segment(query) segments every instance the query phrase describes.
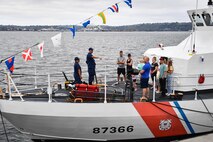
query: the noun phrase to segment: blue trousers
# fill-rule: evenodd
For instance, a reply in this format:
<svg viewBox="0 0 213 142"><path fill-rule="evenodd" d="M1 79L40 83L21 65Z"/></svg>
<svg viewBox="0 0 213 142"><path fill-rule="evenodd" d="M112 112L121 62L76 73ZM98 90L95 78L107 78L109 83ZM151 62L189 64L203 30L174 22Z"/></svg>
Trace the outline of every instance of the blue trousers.
<svg viewBox="0 0 213 142"><path fill-rule="evenodd" d="M77 84L81 84L82 83L81 79L78 75L74 75L75 83Z"/></svg>
<svg viewBox="0 0 213 142"><path fill-rule="evenodd" d="M89 79L88 78L89 85L92 85L93 80L94 82L95 73L96 75L95 71L96 70L92 68L91 70L90 68L88 69Z"/></svg>
<svg viewBox="0 0 213 142"><path fill-rule="evenodd" d="M172 77L173 76L169 75L167 77L167 93L172 93L172 81L173 83Z"/></svg>

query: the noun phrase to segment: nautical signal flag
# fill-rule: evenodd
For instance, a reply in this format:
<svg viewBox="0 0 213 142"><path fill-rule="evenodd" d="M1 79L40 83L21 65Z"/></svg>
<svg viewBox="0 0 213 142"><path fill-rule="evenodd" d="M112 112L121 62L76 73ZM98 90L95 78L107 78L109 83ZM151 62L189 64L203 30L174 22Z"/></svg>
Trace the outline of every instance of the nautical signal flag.
<svg viewBox="0 0 213 142"><path fill-rule="evenodd" d="M113 12L117 12L118 13L119 12L119 8L117 2L116 4L111 6L112 7L107 8L109 9Z"/></svg>
<svg viewBox="0 0 213 142"><path fill-rule="evenodd" d="M124 0L125 3L131 8L132 8L132 0Z"/></svg>
<svg viewBox="0 0 213 142"><path fill-rule="evenodd" d="M43 58L43 52L44 44L44 40L43 42L37 45L41 54L41 58Z"/></svg>
<svg viewBox="0 0 213 142"><path fill-rule="evenodd" d="M71 33L72 31L73 37L74 39L75 36L76 28L77 27L73 26L71 27L70 28Z"/></svg>
<svg viewBox="0 0 213 142"><path fill-rule="evenodd" d="M30 48L28 49L27 49L22 52L22 56L25 61L32 60L32 53Z"/></svg>
<svg viewBox="0 0 213 142"><path fill-rule="evenodd" d="M90 23L90 20L87 21L82 24L85 29Z"/></svg>
<svg viewBox="0 0 213 142"><path fill-rule="evenodd" d="M6 60L5 63L7 67L11 74L12 72L13 74L14 69L14 65L15 57L16 56L12 57Z"/></svg>
<svg viewBox="0 0 213 142"><path fill-rule="evenodd" d="M106 18L104 13L102 12L101 12L97 15L102 18L103 24L106 24Z"/></svg>
<svg viewBox="0 0 213 142"><path fill-rule="evenodd" d="M52 37L51 36L52 43L53 41L53 46L56 47L60 47L61 45L61 43L62 33L60 33Z"/></svg>

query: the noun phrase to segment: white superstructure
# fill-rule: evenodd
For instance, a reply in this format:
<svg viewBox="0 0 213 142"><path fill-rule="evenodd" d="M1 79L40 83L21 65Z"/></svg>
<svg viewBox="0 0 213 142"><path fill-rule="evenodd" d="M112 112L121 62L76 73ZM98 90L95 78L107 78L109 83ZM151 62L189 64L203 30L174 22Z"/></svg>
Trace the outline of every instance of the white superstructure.
<svg viewBox="0 0 213 142"><path fill-rule="evenodd" d="M191 10L188 11L188 14L192 22L193 28L193 32L183 41L179 45L175 46L166 47L160 48L153 48L146 51L145 55L153 57L153 56L162 57L160 56L171 58L173 59L174 72L173 77L174 75L174 81L173 85L175 90L182 91L193 91L195 88L199 90L213 89L213 70L212 72L213 67L212 62L213 64L213 7L209 6L211 7L205 9ZM203 84L199 84L198 81L200 74L204 74L205 80Z"/></svg>

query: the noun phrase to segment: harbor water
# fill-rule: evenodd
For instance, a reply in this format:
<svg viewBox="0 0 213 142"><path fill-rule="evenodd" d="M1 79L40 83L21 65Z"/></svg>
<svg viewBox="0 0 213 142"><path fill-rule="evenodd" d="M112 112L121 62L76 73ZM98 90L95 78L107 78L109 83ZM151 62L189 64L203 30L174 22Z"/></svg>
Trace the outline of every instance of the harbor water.
<svg viewBox="0 0 213 142"><path fill-rule="evenodd" d="M146 50L150 48L157 48L159 43L162 43L166 46L171 46L179 44L184 39L189 36L190 32L78 32L74 40L72 37L72 33L66 32L62 33L62 42L61 47L54 47L50 38L59 33L57 32L0 32L0 58L1 60L16 53L28 48L37 43L44 41L44 58L40 58L40 53L37 47L32 47L33 60L26 62L22 59L22 54L15 55L15 68L13 77L15 82L20 90L34 88L35 84L39 87L43 87L47 86L47 74L51 74L51 84L60 82L62 85L65 80L62 74L63 70L67 75L68 79L73 79L73 71L74 59L77 55L80 59L80 63L83 73L83 80L87 82L88 75L87 72L87 67L85 61L87 52L90 47L94 48L94 55L102 58L102 60L96 60L96 71L99 82L103 82L105 72L107 72L107 80L116 80L116 61L120 50L123 50L125 58L127 58L127 54L131 53L133 58L134 66L136 66ZM29 138L17 131L9 122L5 120L6 124L6 130L10 140L16 142L32 142ZM4 142L6 140L1 120L0 123L0 142ZM5 76L0 73L0 87L5 89ZM0 66L0 70L7 68L3 62ZM36 75L36 83L35 80L35 73Z"/></svg>

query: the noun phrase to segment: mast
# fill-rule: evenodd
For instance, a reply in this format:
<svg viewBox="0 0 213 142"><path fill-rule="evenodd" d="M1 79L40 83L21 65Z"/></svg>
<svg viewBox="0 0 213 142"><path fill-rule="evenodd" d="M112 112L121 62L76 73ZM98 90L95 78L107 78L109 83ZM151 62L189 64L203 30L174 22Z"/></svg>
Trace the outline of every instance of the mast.
<svg viewBox="0 0 213 142"><path fill-rule="evenodd" d="M193 38L192 51L193 54L197 53L196 52L196 24L197 20L195 17L194 22L192 26L193 28L193 34L194 32ZM195 15L197 16L198 2L198 0L196 0L196 8Z"/></svg>

